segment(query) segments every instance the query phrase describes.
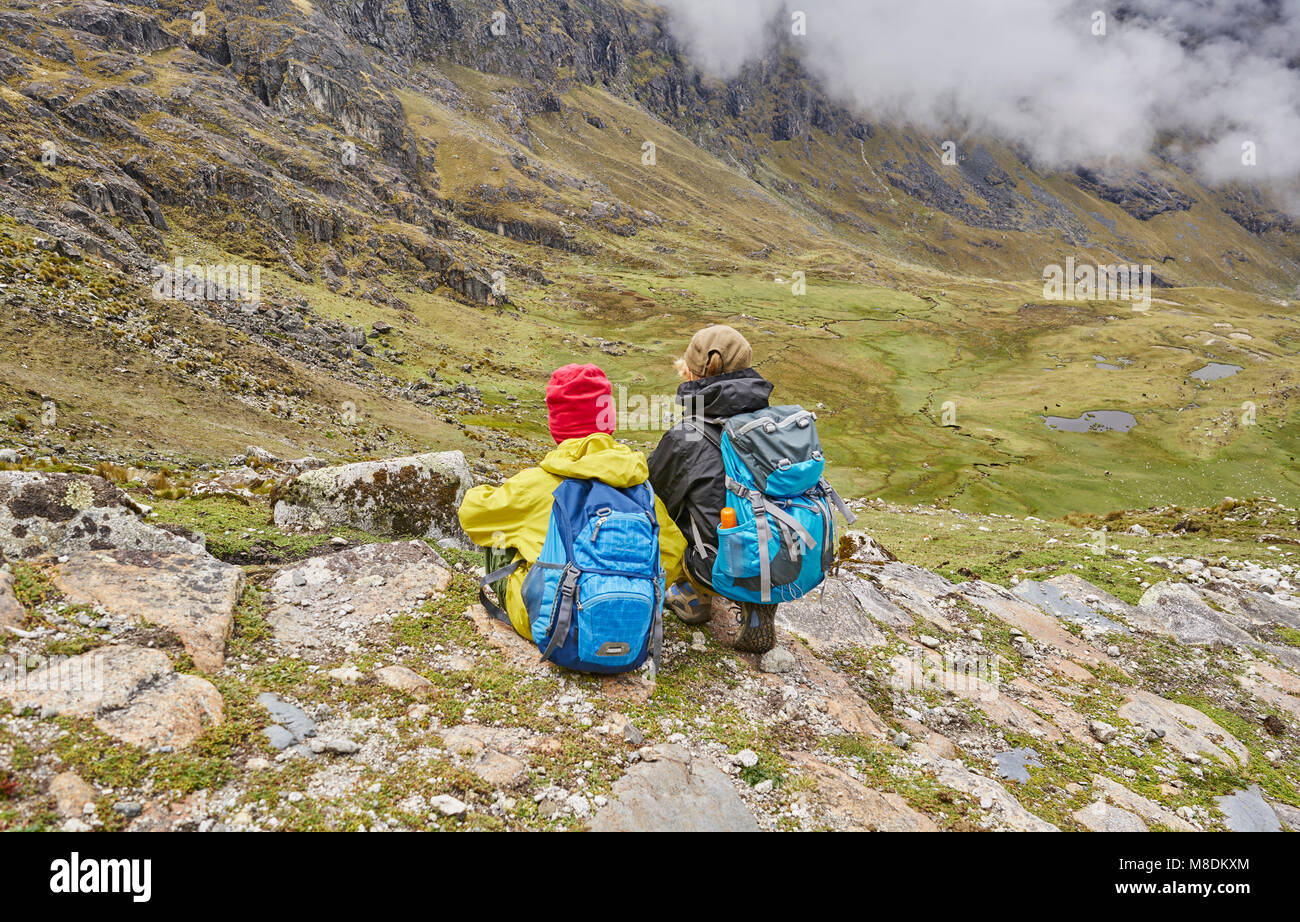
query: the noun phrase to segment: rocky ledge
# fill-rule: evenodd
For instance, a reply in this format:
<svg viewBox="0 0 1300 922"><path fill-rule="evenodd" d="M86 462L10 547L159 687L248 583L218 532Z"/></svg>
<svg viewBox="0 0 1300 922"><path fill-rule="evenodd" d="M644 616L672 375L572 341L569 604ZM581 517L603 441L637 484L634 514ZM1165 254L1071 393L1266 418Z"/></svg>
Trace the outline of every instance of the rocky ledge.
<svg viewBox="0 0 1300 922"><path fill-rule="evenodd" d="M308 460L286 464L254 453L192 495L200 519L217 500L259 508L256 531L283 543L280 558L238 565L229 531L168 528L141 498L96 476L29 470L0 472L0 773L0 827L86 829L490 829L1189 830L1298 828L1300 681L1294 637L1300 618L1289 565L1151 555L1166 578L1127 602L1070 571L1004 585L974 578L959 582L901 559L863 531L848 535L825 589L779 610L778 648L759 658L729 648L735 626L720 611L704 629L668 622L663 672L602 678L571 674L540 661L535 649L477 606L479 556L466 552L450 523L471 474L456 451L329 468ZM239 488L240 470L280 471L275 492Z"/></svg>

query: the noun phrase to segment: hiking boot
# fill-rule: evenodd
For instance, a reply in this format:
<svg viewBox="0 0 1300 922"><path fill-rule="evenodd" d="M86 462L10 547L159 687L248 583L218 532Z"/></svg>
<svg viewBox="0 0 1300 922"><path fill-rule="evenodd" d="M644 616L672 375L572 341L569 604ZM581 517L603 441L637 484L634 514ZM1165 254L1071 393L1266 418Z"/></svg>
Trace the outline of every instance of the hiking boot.
<svg viewBox="0 0 1300 922"><path fill-rule="evenodd" d="M682 581L669 588L665 598L665 607L669 610L682 622L688 625L703 625L711 619L711 604L707 597L702 598L687 581Z"/></svg>
<svg viewBox="0 0 1300 922"><path fill-rule="evenodd" d="M737 620L741 626L733 645L734 649L743 652L762 654L772 650L776 643L775 628L775 604L731 603L738 609Z"/></svg>

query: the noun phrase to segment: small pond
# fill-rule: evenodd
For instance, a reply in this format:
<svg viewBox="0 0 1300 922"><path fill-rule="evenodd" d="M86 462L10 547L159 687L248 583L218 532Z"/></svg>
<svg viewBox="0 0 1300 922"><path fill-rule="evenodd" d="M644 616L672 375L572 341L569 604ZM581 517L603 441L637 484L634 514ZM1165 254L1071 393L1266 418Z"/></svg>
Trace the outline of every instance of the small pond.
<svg viewBox="0 0 1300 922"><path fill-rule="evenodd" d="M1079 417L1073 418L1057 416L1049 416L1044 419L1048 428L1072 432L1128 431L1137 425L1136 416L1125 411L1110 410L1087 411Z"/></svg>
<svg viewBox="0 0 1300 922"><path fill-rule="evenodd" d="M1189 377L1202 381L1211 381L1231 376L1242 370L1242 366L1212 362L1197 370L1190 373Z"/></svg>

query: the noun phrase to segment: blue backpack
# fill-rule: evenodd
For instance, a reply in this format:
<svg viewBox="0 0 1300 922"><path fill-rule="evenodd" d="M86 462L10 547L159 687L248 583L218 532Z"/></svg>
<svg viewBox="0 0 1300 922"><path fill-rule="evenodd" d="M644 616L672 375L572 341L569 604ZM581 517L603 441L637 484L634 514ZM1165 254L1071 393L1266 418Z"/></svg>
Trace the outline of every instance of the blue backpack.
<svg viewBox="0 0 1300 922"><path fill-rule="evenodd" d="M523 578L522 593L533 639L544 659L577 671L612 674L632 671L651 658L652 674L658 669L662 639L662 609L665 575L660 563L659 528L653 491L648 482L620 489L597 480L566 479L555 489L547 535L540 556ZM508 576L523 561L519 560L486 575L481 581L480 599L491 614L508 622L508 615L487 598L484 587Z"/></svg>
<svg viewBox="0 0 1300 922"><path fill-rule="evenodd" d="M821 584L836 555L832 503L851 525L856 518L824 477L825 462L815 424L815 414L798 406L777 406L731 417L724 422L722 438L716 441L704 426L693 426L721 449L726 475L726 504L736 510L737 526L718 530L718 551L712 573L713 587L719 594L731 600L765 604L795 600Z"/></svg>

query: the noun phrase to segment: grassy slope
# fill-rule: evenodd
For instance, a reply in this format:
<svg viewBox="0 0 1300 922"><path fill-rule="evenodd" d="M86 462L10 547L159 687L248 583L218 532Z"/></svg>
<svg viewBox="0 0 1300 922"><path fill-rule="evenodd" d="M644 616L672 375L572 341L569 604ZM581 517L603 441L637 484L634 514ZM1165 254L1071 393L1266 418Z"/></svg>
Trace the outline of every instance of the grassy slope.
<svg viewBox="0 0 1300 922"><path fill-rule="evenodd" d="M499 122L501 96L516 82L448 65L458 102L408 91L400 94L412 132L435 144L440 195L479 208L487 185L511 192L489 212L502 221L567 226L592 255L580 255L474 231L467 244L487 268L503 267L513 304L508 310L470 308L390 272L377 278L411 306L398 311L267 270L267 289L310 301L317 314L363 327L382 319L396 328L381 344L403 354L375 365L398 380L416 381L435 368L441 383L472 382L497 411L472 418L468 434L426 411L279 359L269 364L307 390L319 414L287 421L90 334L59 335L6 316L4 389L10 411L34 412L33 391L50 393L66 412L113 420L87 443L125 449L150 445L196 460L227 456L247 442L265 441L272 450L346 456L428 446L475 447L506 469L547 446L541 388L551 368L568 361L599 361L632 396L668 396L677 386L670 365L692 331L705 322L731 322L754 341L758 368L778 384L777 400L817 406L837 481L846 492L906 502L941 500L972 510L1059 514L1176 502L1207 504L1228 493L1298 500L1295 323L1282 302L1220 288L1164 290L1148 314L1121 304L1043 304L1037 282L994 281L993 275L1030 278L1065 245L1051 233L994 233L964 227L886 185L872 165L924 149L925 140L883 129L858 151L816 133L811 142L767 144L761 181L799 181L798 196L778 196L642 110L597 88L577 87L563 94L564 111L530 117L531 151ZM1111 205L1090 200L1140 254L1197 236L1260 258L1261 252L1207 205L1140 223ZM1126 408L1140 419L1130 434L1049 431L1041 416ZM582 219L601 198L659 214L663 224L618 237ZM203 227L175 219L166 243L196 260L236 258L202 236ZM339 437L330 417L346 400L357 404L365 427L393 432L388 442ZM1185 375L1210 359L1241 364L1242 373L1206 386ZM231 336L237 352L254 366L270 360L241 336ZM1064 200L1083 201L1075 186L1053 178L1049 191ZM151 59L164 89L176 81L162 53ZM203 320L173 309L168 320L202 332ZM1099 370L1092 356L1132 360L1122 371ZM641 143L657 144L657 164L643 165ZM806 273L807 294L790 293L794 271ZM1255 403L1257 425L1240 424L1245 401ZM658 433L633 431L628 440L649 447ZM941 426L945 402L955 406L956 427ZM299 259L311 265L319 255L304 243ZM161 317L165 308L144 301L144 313Z"/></svg>

